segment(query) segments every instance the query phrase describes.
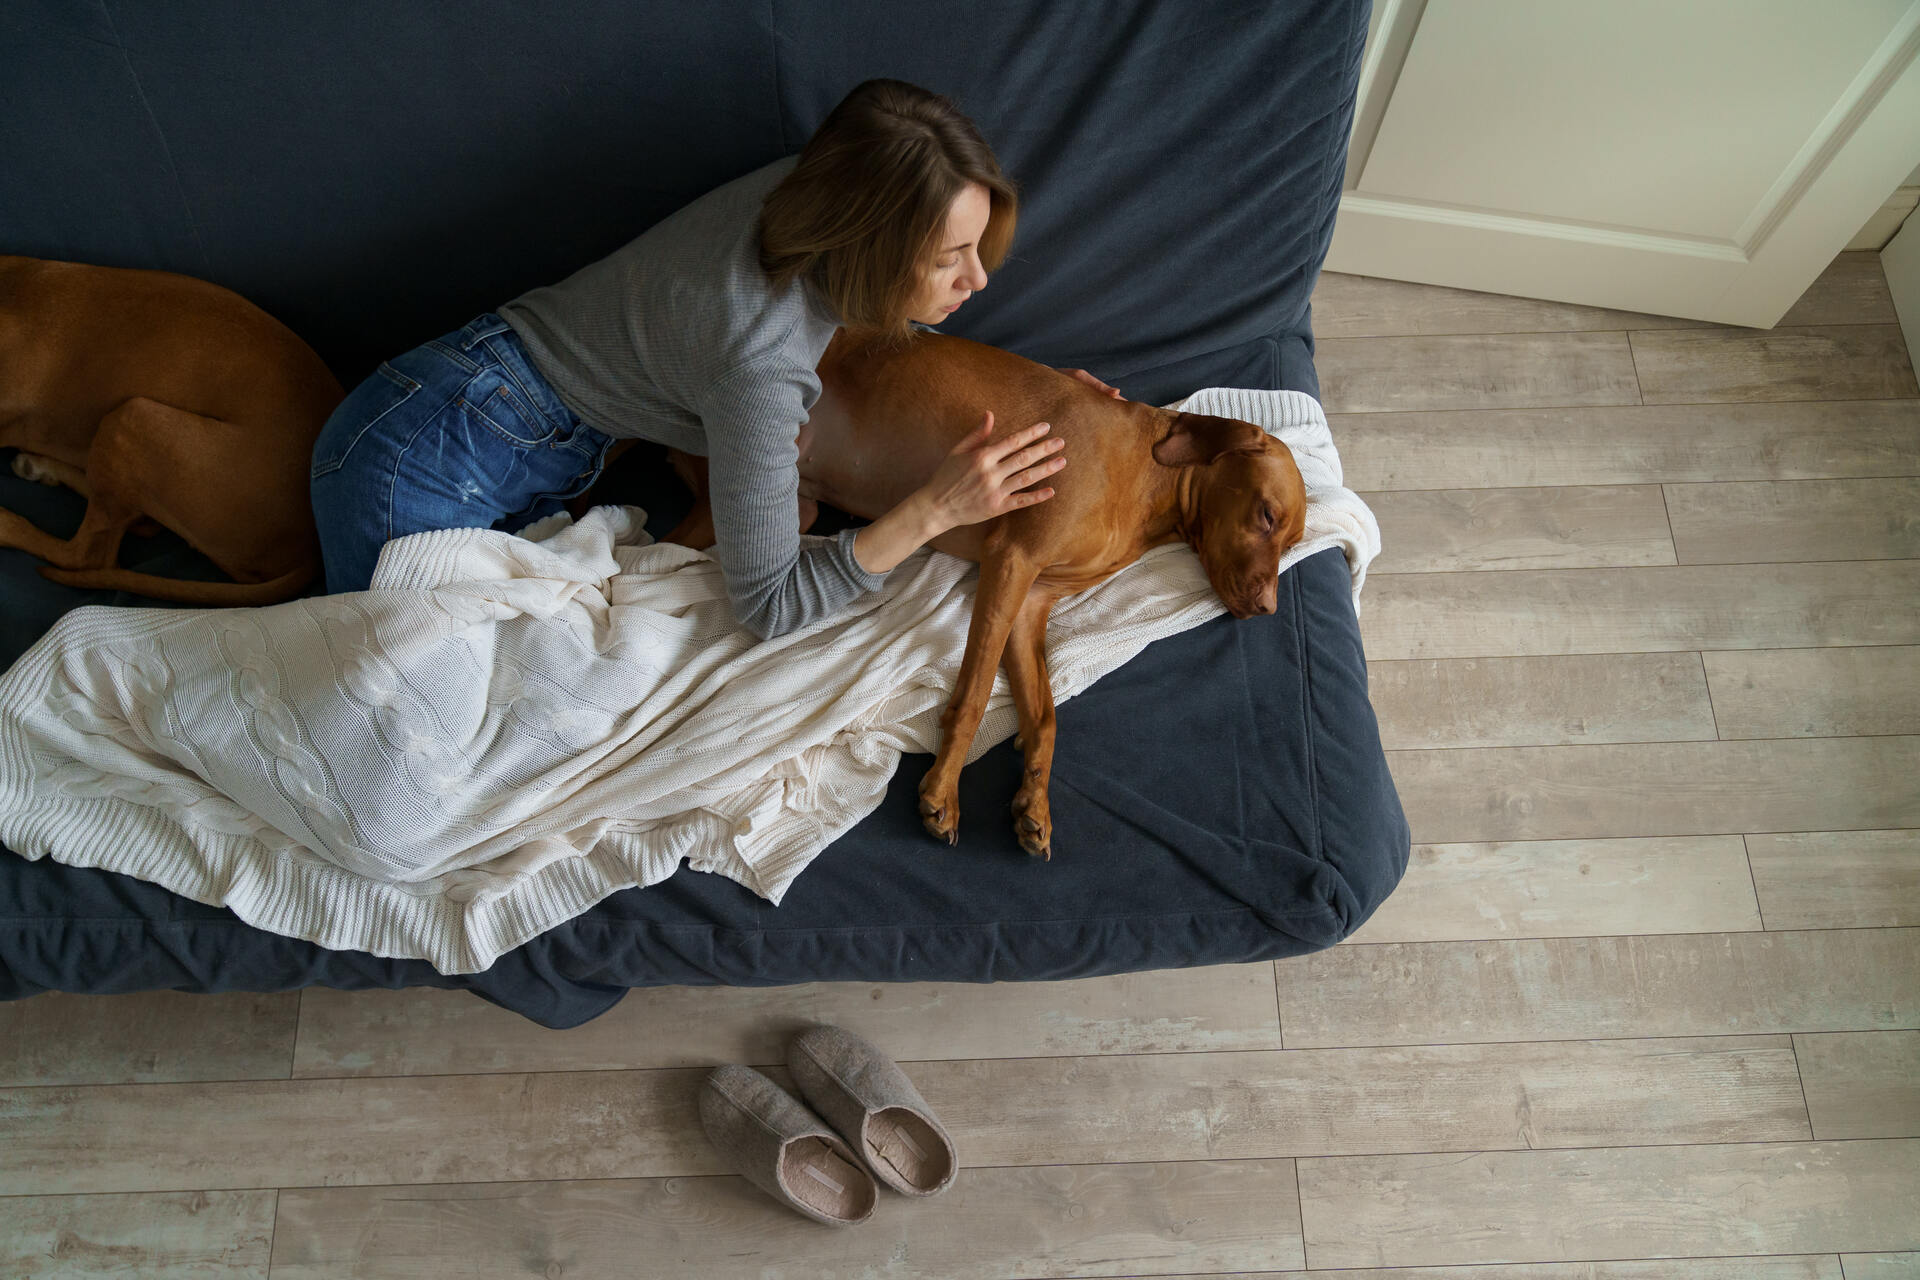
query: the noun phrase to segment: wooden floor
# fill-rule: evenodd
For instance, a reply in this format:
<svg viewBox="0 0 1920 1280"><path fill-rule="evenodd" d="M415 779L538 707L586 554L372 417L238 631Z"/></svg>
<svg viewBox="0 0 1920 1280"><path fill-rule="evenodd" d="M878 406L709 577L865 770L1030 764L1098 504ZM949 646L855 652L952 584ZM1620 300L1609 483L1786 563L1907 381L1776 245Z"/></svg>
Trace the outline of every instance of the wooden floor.
<svg viewBox="0 0 1920 1280"><path fill-rule="evenodd" d="M1325 277L1314 300L1320 371L1349 482L1373 502L1386 538L1362 602L1375 703L1417 842L1399 892L1349 943L1303 959L1062 983L638 991L586 1028L550 1033L462 993L37 998L0 1009L0 1278L70 1276L341 1278L1267 1275L1294 1272L1401 1280L1882 1280L1920 1274L1920 949L1920 395L1874 254L1848 254L1774 331L1751 331L1340 276ZM697 1126L695 1090L713 1063L776 1064L787 1032L817 1018L866 1033L899 1059L953 1132L967 1167L950 1193L927 1203L886 1195L870 1224L836 1232L783 1209L722 1167Z"/></svg>

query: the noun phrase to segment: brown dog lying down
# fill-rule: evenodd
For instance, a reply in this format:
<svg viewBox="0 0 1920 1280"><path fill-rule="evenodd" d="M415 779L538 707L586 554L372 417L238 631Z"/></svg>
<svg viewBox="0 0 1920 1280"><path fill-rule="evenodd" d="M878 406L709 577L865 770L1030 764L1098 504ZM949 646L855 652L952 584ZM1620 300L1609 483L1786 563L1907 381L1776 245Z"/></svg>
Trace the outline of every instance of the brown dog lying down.
<svg viewBox="0 0 1920 1280"><path fill-rule="evenodd" d="M929 545L982 566L961 673L943 718L941 749L919 788L925 829L951 844L957 842L959 774L990 694L996 668L1004 664L1017 710L1026 775L1013 804L1017 837L1029 854L1050 857L1051 825L1047 791L1056 732L1045 653L1046 623L1055 600L1098 584L1160 544L1182 539L1195 548L1220 599L1238 619L1275 611L1279 558L1302 536L1304 485L1289 448L1252 423L1114 399L1073 377L1006 351L949 335L918 332L904 348L883 350L840 331L817 366L824 390L799 436L802 494L866 519L878 518L925 483L957 443L993 414L996 438L1044 420L1072 464L1046 480L1054 498L942 534ZM677 455L674 465L695 491L695 511L667 539L703 549L713 543L703 460Z"/></svg>
<svg viewBox="0 0 1920 1280"><path fill-rule="evenodd" d="M308 490L313 442L345 391L319 357L289 329L236 294L210 283L170 273L0 256L0 446L19 449L13 469L26 478L69 486L89 499L82 523L68 541L51 537L14 512L0 510L0 547L19 547L50 562L44 576L73 586L122 589L169 601L215 605L262 605L293 597L318 573L320 561ZM116 568L119 545L128 529L152 522L172 530L234 580L204 584Z"/></svg>

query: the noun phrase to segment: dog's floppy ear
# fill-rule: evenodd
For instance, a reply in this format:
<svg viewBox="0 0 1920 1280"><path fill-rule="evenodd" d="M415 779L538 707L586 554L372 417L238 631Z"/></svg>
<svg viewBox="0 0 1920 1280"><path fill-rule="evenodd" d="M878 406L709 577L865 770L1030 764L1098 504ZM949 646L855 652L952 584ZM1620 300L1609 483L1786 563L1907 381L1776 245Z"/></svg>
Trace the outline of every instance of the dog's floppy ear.
<svg viewBox="0 0 1920 1280"><path fill-rule="evenodd" d="M1204 465L1227 453L1260 453L1264 432L1255 424L1218 416L1180 412L1174 421L1168 435L1153 446L1152 453L1156 463L1173 467Z"/></svg>

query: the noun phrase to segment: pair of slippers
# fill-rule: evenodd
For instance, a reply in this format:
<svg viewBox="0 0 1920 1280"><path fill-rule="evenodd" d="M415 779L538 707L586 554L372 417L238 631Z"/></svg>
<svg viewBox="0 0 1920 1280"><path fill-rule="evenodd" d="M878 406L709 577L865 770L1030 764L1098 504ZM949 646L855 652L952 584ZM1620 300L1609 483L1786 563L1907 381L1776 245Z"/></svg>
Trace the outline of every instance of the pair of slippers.
<svg viewBox="0 0 1920 1280"><path fill-rule="evenodd" d="M787 1065L809 1108L757 1070L733 1063L713 1070L702 1088L699 1107L703 1128L734 1170L786 1205L819 1222L837 1226L856 1225L872 1216L881 1183L904 1195L927 1197L949 1188L959 1169L951 1138L898 1065L867 1040L837 1027L818 1025L796 1036L788 1046Z"/></svg>

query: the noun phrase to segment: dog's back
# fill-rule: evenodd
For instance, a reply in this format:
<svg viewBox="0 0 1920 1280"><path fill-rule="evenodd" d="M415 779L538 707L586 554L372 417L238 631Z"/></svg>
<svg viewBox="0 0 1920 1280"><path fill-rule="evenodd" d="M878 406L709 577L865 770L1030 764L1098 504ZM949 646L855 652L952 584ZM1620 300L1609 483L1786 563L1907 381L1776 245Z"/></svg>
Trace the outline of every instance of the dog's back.
<svg viewBox="0 0 1920 1280"><path fill-rule="evenodd" d="M106 413L131 396L143 396L217 420L247 424L285 448L307 448L345 391L321 359L290 329L247 300L220 286L174 273L0 256L0 443L81 465L94 428Z"/></svg>
<svg viewBox="0 0 1920 1280"><path fill-rule="evenodd" d="M183 603L268 604L299 592L320 564L307 490L312 444L345 392L322 360L289 328L228 289L174 273L0 256L0 447L17 448L16 473L74 487L89 499L79 528L69 539L54 538L13 512L0 510L0 546L21 548L50 562L41 572L71 586L126 590ZM230 583L183 582L120 568L116 556L124 533L153 523L169 528L237 581Z"/></svg>
<svg viewBox="0 0 1920 1280"><path fill-rule="evenodd" d="M1054 554L1073 555L1063 538L1106 543L1095 517L1103 513L1108 524L1145 501L1145 492L1120 491L1109 481L1129 474L1126 457L1141 458L1173 415L1148 405L1112 398L1070 376L1009 351L952 335L916 332L906 343L889 347L841 331L818 365L823 391L802 434L800 468L821 501L871 520L898 503L929 479L952 448L993 412L995 438L1044 422L1050 423L1049 436L1063 441L1067 467L1048 482L1056 497L985 524L958 526L933 541L935 548L969 559L980 560L986 534L1001 521L1017 522L1031 540L1049 542Z"/></svg>

